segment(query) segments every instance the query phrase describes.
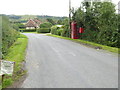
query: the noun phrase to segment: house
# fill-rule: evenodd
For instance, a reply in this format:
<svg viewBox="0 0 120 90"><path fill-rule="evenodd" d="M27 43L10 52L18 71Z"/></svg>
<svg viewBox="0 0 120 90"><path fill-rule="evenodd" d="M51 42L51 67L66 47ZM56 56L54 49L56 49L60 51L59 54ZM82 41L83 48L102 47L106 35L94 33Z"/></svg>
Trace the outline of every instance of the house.
<svg viewBox="0 0 120 90"><path fill-rule="evenodd" d="M26 26L26 29L34 29L39 28L40 24L42 23L39 19L35 18L36 19L29 19L25 26Z"/></svg>

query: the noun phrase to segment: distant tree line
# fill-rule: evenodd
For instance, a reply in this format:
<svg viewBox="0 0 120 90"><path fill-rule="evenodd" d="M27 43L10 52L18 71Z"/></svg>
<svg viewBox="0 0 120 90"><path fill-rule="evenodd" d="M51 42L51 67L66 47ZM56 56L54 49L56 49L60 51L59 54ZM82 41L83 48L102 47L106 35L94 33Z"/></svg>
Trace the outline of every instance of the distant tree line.
<svg viewBox="0 0 120 90"><path fill-rule="evenodd" d="M52 20L53 20L56 24L57 20L62 19L62 20L66 18L67 17L58 17L54 16L42 15L7 15L12 22L18 22L25 23L29 20L27 19L32 19L37 18L41 20L42 22L46 22L47 19Z"/></svg>

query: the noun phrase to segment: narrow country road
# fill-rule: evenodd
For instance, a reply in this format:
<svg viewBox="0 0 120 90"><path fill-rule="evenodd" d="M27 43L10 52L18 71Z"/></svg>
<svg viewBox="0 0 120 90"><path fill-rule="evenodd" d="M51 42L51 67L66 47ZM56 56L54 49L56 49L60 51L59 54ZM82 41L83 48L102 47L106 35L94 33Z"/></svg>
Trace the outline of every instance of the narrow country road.
<svg viewBox="0 0 120 90"><path fill-rule="evenodd" d="M29 39L26 60L26 67L28 71L28 75L21 87L22 88L117 88L118 86L118 59L117 55L112 54L105 51L93 49L68 40L61 39L40 34L24 33Z"/></svg>

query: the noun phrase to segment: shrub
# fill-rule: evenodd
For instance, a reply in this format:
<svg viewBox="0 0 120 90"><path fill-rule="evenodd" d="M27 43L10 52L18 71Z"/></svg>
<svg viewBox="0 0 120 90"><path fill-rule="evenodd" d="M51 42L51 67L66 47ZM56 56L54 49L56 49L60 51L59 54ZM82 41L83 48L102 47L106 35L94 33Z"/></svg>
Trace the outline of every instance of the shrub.
<svg viewBox="0 0 120 90"><path fill-rule="evenodd" d="M2 16L2 49L3 57L7 52L9 47L14 43L17 38L19 34L15 29L13 29L10 23L8 18L6 16Z"/></svg>
<svg viewBox="0 0 120 90"><path fill-rule="evenodd" d="M51 34L56 34L57 32L57 28L59 28L55 25L56 26L52 26L51 29Z"/></svg>
<svg viewBox="0 0 120 90"><path fill-rule="evenodd" d="M59 27L55 25L56 26L52 26L51 29L51 34L59 35L60 36L69 37L69 31L71 31L67 28L70 26L66 25L65 25L61 27Z"/></svg>
<svg viewBox="0 0 120 90"><path fill-rule="evenodd" d="M48 28L39 28L38 30L37 28L37 33L50 33L50 29Z"/></svg>
<svg viewBox="0 0 120 90"><path fill-rule="evenodd" d="M86 40L87 41L94 42L99 44L108 45L106 46L116 47L120 48L119 41L120 43L120 40L117 38L120 38L120 32L119 34L120 30L119 28L120 24L120 14L116 14L115 11L116 11L115 9L115 5L113 3L109 2L104 2L94 3L91 8L90 6L89 8L89 6L90 2L89 4L84 2L85 3L81 3L86 6L86 12L85 12L80 8L77 9L74 13L72 19L77 22L78 27L83 27L85 32L81 34L80 39Z"/></svg>
<svg viewBox="0 0 120 90"><path fill-rule="evenodd" d="M70 32L69 25L65 25L61 27L63 30L61 34L61 36L68 37L70 36Z"/></svg>
<svg viewBox="0 0 120 90"><path fill-rule="evenodd" d="M51 28L52 24L48 22L44 22L46 23L40 24L40 28Z"/></svg>
<svg viewBox="0 0 120 90"><path fill-rule="evenodd" d="M57 35L62 36L63 30L65 30L61 28L57 30Z"/></svg>
<svg viewBox="0 0 120 90"><path fill-rule="evenodd" d="M20 29L20 32L36 32L36 29Z"/></svg>

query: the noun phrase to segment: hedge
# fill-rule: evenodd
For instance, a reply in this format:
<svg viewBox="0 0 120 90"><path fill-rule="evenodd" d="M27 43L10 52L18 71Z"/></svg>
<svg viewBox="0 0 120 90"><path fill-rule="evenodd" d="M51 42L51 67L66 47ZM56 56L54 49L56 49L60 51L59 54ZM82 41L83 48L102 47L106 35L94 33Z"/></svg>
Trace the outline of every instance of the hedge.
<svg viewBox="0 0 120 90"><path fill-rule="evenodd" d="M3 56L6 55L9 47L14 43L17 38L19 34L15 29L14 30L10 23L8 18L6 17L8 16L2 16L2 52ZM3 57L3 58L4 58L5 57Z"/></svg>
<svg viewBox="0 0 120 90"><path fill-rule="evenodd" d="M51 34L62 36L67 37L69 37L69 31L68 26L65 26L59 27L55 25L51 27Z"/></svg>
<svg viewBox="0 0 120 90"><path fill-rule="evenodd" d="M37 33L50 33L50 29L48 28L39 28L38 30L37 28Z"/></svg>
<svg viewBox="0 0 120 90"><path fill-rule="evenodd" d="M2 58L2 16L0 16L0 58Z"/></svg>
<svg viewBox="0 0 120 90"><path fill-rule="evenodd" d="M36 32L36 29L20 29L20 32Z"/></svg>
<svg viewBox="0 0 120 90"><path fill-rule="evenodd" d="M115 5L113 3L109 2L94 2L94 5L93 3L91 7L91 2L87 3L89 2L83 2L82 4L85 8L86 6L85 11L87 12L85 12L79 7L74 13L72 19L72 21L76 21L77 23L78 28L81 27L85 28L84 29L84 33L81 34L80 39L86 40L87 41L94 42L100 44L109 46L114 47L120 48L120 44L119 46L120 40L119 41L120 35L120 14L117 14L115 9Z"/></svg>
<svg viewBox="0 0 120 90"><path fill-rule="evenodd" d="M57 32L57 28L59 28L55 25L51 27L51 34L55 34L56 36Z"/></svg>
<svg viewBox="0 0 120 90"><path fill-rule="evenodd" d="M40 28L51 28L52 26L52 24L48 22L46 22L41 24L40 23Z"/></svg>

